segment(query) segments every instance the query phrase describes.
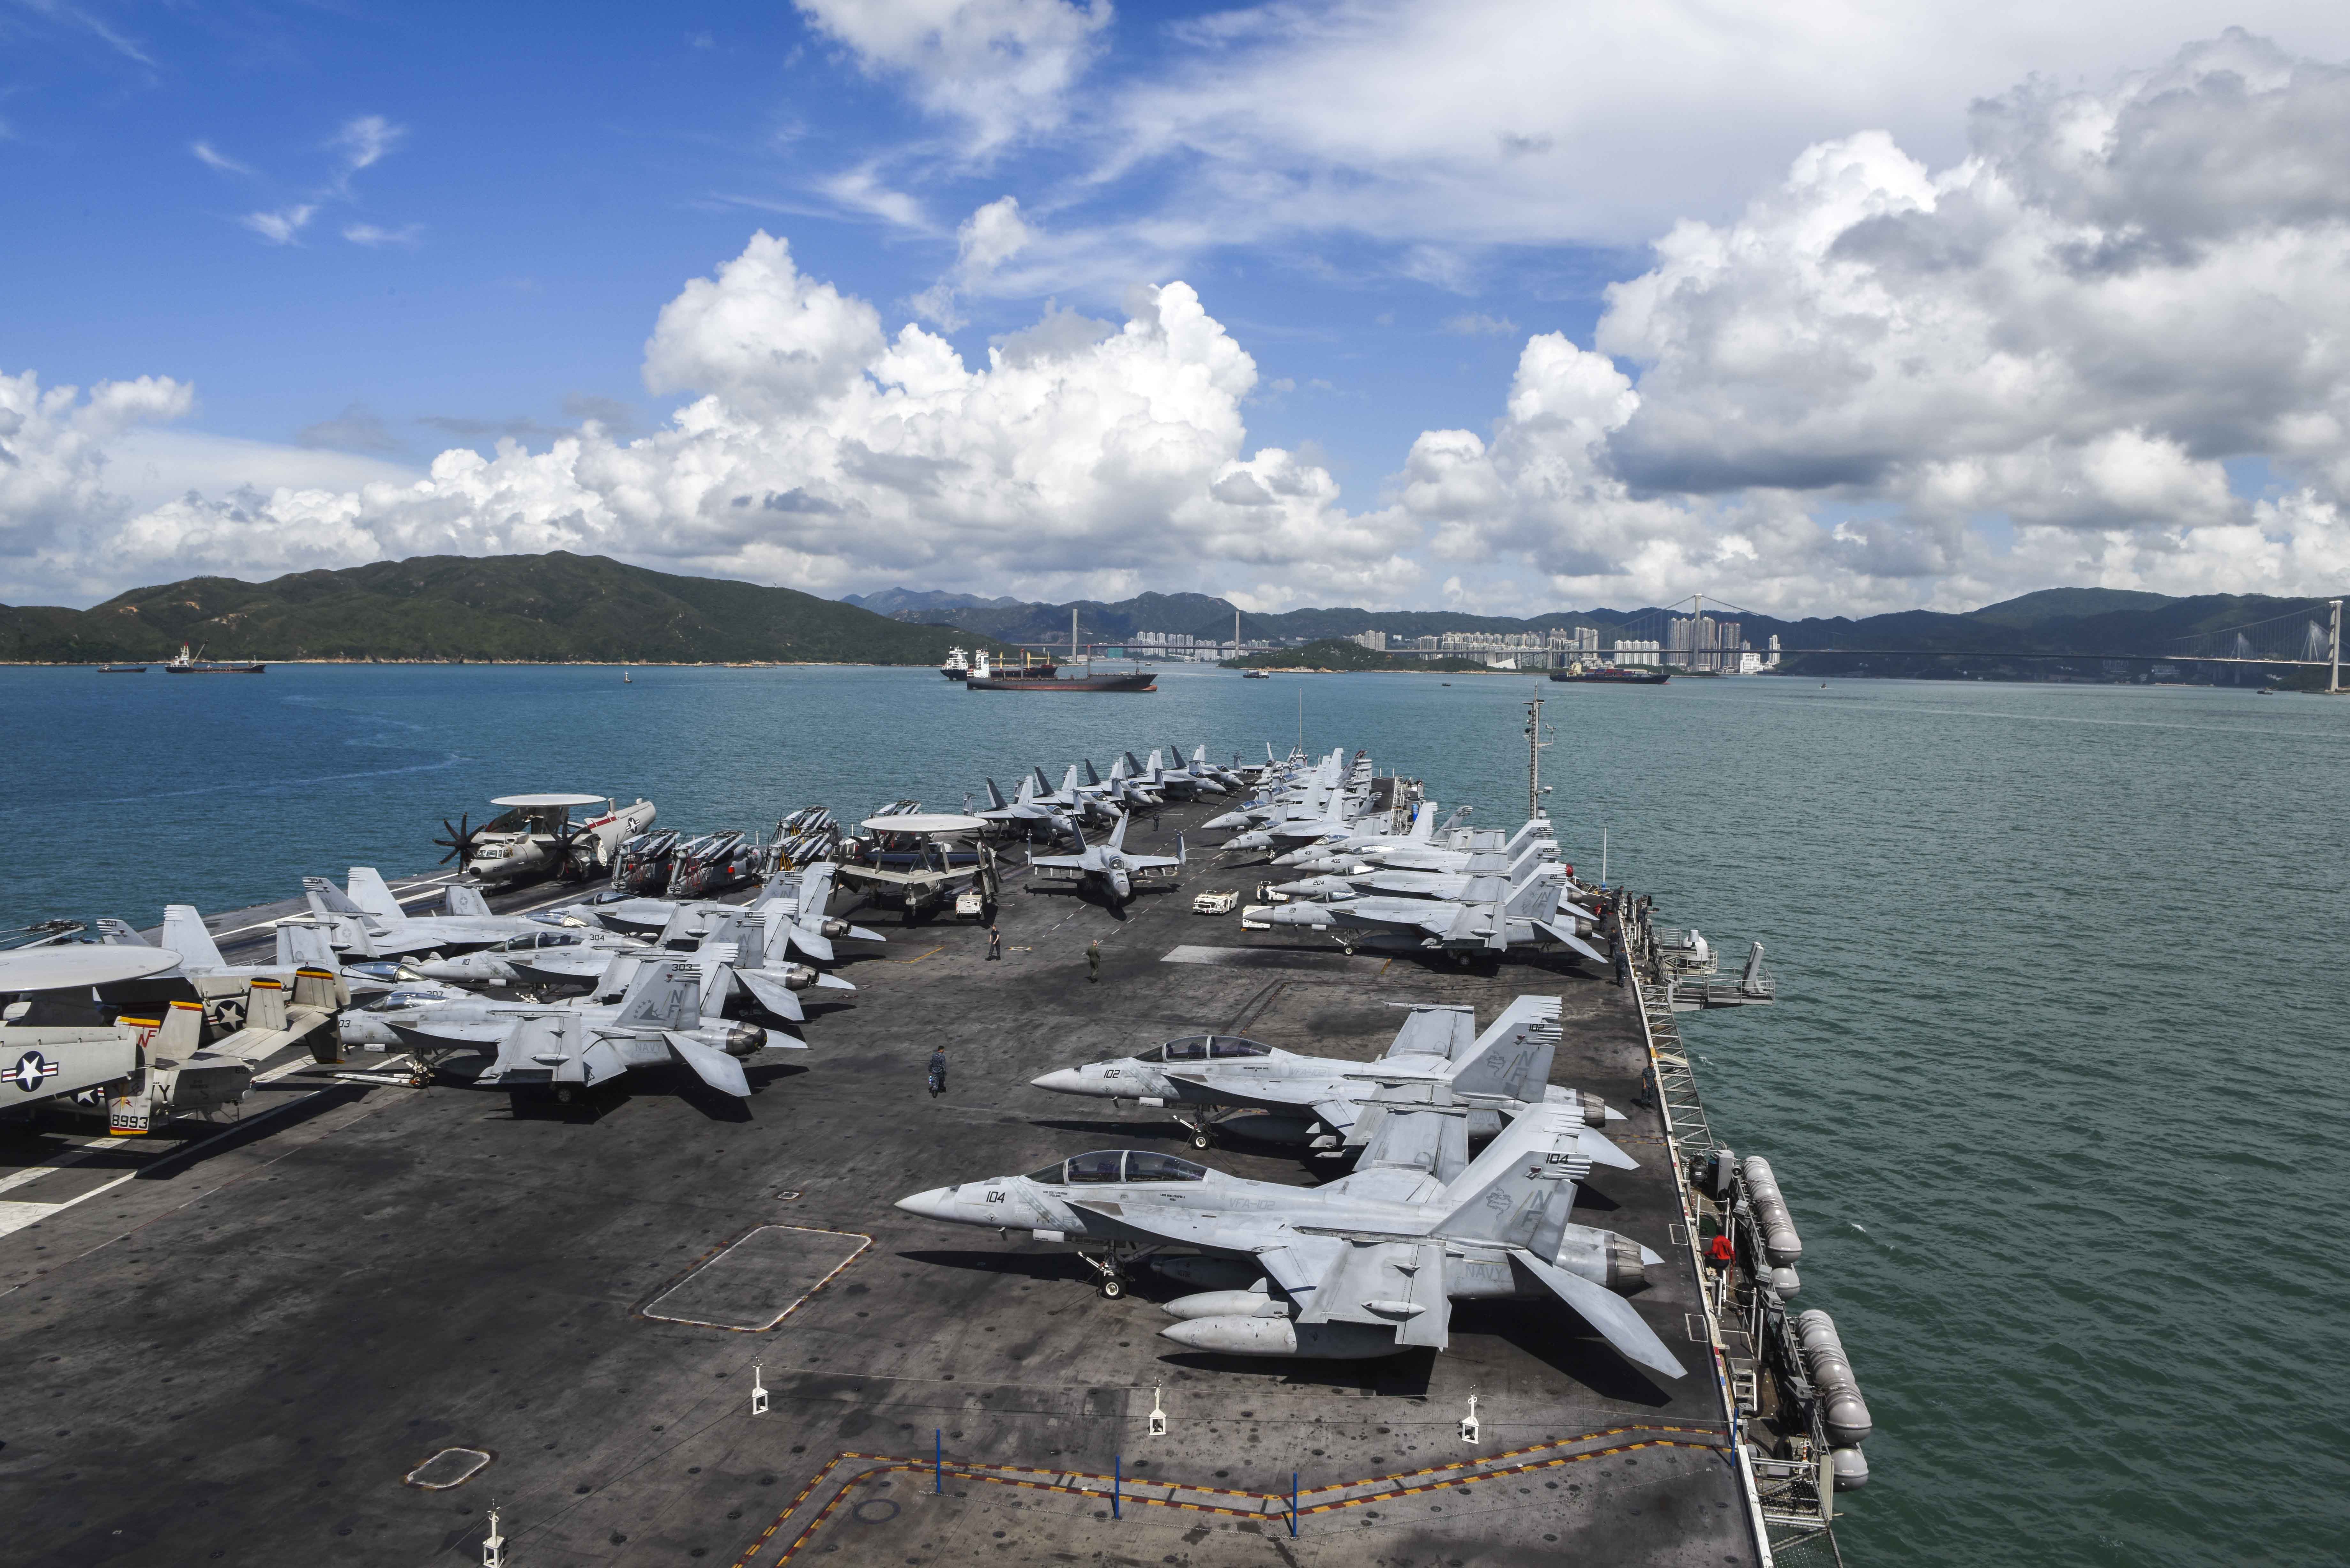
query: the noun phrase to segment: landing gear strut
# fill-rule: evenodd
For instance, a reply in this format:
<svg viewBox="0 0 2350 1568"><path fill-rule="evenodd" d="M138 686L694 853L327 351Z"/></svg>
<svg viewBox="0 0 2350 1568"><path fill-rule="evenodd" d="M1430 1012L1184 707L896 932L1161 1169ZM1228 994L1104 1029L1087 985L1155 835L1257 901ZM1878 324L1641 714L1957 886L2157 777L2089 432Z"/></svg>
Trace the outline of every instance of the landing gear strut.
<svg viewBox="0 0 2350 1568"><path fill-rule="evenodd" d="M1097 1274L1097 1292L1104 1299L1120 1299L1127 1292L1128 1282L1128 1265L1142 1259L1154 1249L1135 1247L1128 1243L1110 1242L1103 1252L1082 1251L1078 1254Z"/></svg>
<svg viewBox="0 0 2350 1568"><path fill-rule="evenodd" d="M1214 1128L1222 1118L1211 1112L1202 1112L1195 1115L1176 1111L1171 1118L1190 1132L1191 1147L1199 1150L1205 1150L1212 1147L1216 1141Z"/></svg>

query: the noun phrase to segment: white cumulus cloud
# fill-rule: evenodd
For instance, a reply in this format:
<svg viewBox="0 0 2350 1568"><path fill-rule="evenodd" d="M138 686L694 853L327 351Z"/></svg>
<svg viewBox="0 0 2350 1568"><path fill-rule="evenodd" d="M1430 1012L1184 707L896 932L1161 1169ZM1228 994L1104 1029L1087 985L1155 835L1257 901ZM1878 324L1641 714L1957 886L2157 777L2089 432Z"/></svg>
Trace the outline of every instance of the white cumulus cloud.
<svg viewBox="0 0 2350 1568"><path fill-rule="evenodd" d="M103 488L98 452L45 516L78 508L73 560L47 562L55 580L123 584L233 566L241 576L417 554L582 549L824 589L902 576L1119 590L1198 579L1202 563L1226 564L1336 595L1400 591L1411 580L1412 524L1392 514L1349 514L1327 470L1284 449L1247 450L1240 405L1256 383L1256 365L1182 283L1140 292L1121 327L1054 312L973 368L942 339L911 324L889 336L872 305L798 271L785 241L761 234L712 277L691 281L661 312L645 350L644 379L652 391L697 394L657 433L623 443L592 423L536 452L505 440L490 457L466 449L442 452L421 477L388 476L345 489L297 484L177 496L133 515Z"/></svg>
<svg viewBox="0 0 2350 1568"><path fill-rule="evenodd" d="M2233 32L2100 91L2032 83L1975 107L1970 156L1934 171L1877 131L1814 146L1731 223L1679 223L1657 246L1653 270L1613 286L1590 353L1552 336L1529 342L1504 416L1490 437L1433 431L1416 446L1399 493L1450 555L1530 556L1568 591L1618 600L1735 583L1761 607L1970 602L2051 581L2209 589L2321 586L2340 551L2340 504L2350 477L2350 192L2333 174L2350 141L2350 74ZM2260 504L2230 493L2225 461L2263 456L2307 483L2293 501Z"/></svg>
<svg viewBox="0 0 2350 1568"><path fill-rule="evenodd" d="M1056 123L1064 116L1067 91L1098 52L1112 11L1104 0L799 0L800 9L819 30L852 50L867 72L904 79L925 109L962 121L976 137L971 151L983 153L1024 132Z"/></svg>

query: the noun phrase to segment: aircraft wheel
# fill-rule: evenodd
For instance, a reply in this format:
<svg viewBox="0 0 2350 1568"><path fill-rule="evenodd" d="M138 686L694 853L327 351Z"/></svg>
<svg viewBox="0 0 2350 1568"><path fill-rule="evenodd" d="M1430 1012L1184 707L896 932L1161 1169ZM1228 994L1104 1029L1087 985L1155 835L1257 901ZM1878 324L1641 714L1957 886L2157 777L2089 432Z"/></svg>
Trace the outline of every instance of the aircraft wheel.
<svg viewBox="0 0 2350 1568"><path fill-rule="evenodd" d="M1108 1274L1102 1279L1098 1287L1100 1295L1106 1299L1115 1300L1123 1297L1127 1285L1121 1277Z"/></svg>
<svg viewBox="0 0 2350 1568"><path fill-rule="evenodd" d="M1204 1150L1211 1147L1212 1139L1206 1130L1196 1130L1191 1137L1191 1145L1196 1149Z"/></svg>
<svg viewBox="0 0 2350 1568"><path fill-rule="evenodd" d="M555 1092L555 1098L558 1104L568 1105L574 1102L577 1091L568 1086L557 1088Z"/></svg>

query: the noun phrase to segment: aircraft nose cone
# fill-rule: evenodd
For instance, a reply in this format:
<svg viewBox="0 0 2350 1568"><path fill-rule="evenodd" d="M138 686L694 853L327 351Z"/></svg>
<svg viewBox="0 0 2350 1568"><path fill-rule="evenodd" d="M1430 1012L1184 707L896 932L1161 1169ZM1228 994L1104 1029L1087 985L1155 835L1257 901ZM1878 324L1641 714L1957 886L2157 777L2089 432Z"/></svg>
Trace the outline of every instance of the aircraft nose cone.
<svg viewBox="0 0 2350 1568"><path fill-rule="evenodd" d="M1084 1073L1078 1068L1065 1068L1046 1073L1031 1080L1032 1085L1057 1093L1076 1094L1085 1092L1086 1083Z"/></svg>
<svg viewBox="0 0 2350 1568"><path fill-rule="evenodd" d="M952 1188L940 1188L918 1193L898 1199L894 1207L916 1216L935 1220L951 1220L954 1219Z"/></svg>

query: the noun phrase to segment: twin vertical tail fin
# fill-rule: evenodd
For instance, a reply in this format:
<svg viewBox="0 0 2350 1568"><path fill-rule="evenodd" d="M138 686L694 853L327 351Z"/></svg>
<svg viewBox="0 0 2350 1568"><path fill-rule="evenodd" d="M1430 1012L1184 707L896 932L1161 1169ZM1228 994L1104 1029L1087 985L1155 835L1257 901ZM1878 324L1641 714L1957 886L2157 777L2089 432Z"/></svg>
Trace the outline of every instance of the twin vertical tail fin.
<svg viewBox="0 0 2350 1568"><path fill-rule="evenodd" d="M445 888L444 904L447 913L452 916L481 918L490 917L493 913L481 889L474 886L452 883Z"/></svg>
<svg viewBox="0 0 2350 1568"><path fill-rule="evenodd" d="M1495 1043L1493 1046L1475 1054L1455 1072L1451 1084L1456 1093L1488 1095L1525 1102L1542 1102L1555 1055L1555 1040L1522 1035Z"/></svg>
<svg viewBox="0 0 2350 1568"><path fill-rule="evenodd" d="M1131 820L1130 816L1121 815L1114 826L1107 839L1107 847L1114 852L1122 851L1127 829Z"/></svg>
<svg viewBox="0 0 2350 1568"><path fill-rule="evenodd" d="M637 1029L689 1030L699 1025L702 985L695 965L686 961L672 961L641 963L622 1001L615 1022L618 1026Z"/></svg>
<svg viewBox="0 0 2350 1568"><path fill-rule="evenodd" d="M993 780L991 778L984 780L990 810L1002 810L1006 807L1007 802Z"/></svg>
<svg viewBox="0 0 2350 1568"><path fill-rule="evenodd" d="M328 930L323 925L296 920L278 925L276 929L277 966L289 968L316 967L333 971L337 966Z"/></svg>
<svg viewBox="0 0 2350 1568"><path fill-rule="evenodd" d="M1584 1127L1579 1112L1569 1107L1536 1105L1513 1121L1473 1163L1445 1189L1442 1199L1454 1205L1434 1231L1448 1240L1480 1241L1524 1248L1544 1260L1555 1259L1575 1197L1576 1184L1588 1175L1591 1163L1578 1150Z"/></svg>
<svg viewBox="0 0 2350 1568"><path fill-rule="evenodd" d="M214 940L193 906L172 905L165 908L161 946L180 954L183 968L222 968L226 966Z"/></svg>
<svg viewBox="0 0 2350 1568"><path fill-rule="evenodd" d="M408 918L378 870L372 867L352 867L348 872L348 890L349 898L365 912L390 924L403 923Z"/></svg>

